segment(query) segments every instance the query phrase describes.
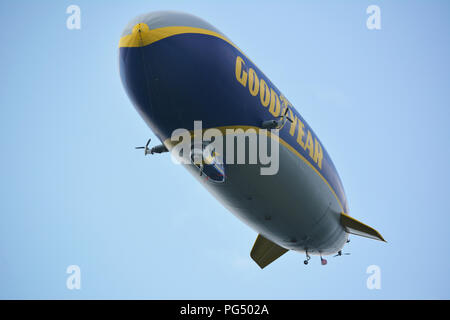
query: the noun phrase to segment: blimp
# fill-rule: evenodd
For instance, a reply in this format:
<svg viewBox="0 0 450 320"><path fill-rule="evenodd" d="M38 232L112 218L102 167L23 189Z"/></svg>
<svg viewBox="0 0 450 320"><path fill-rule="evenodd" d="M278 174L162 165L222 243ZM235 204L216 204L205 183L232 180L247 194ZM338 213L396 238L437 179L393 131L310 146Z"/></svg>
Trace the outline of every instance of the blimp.
<svg viewBox="0 0 450 320"><path fill-rule="evenodd" d="M381 241L385 241L379 232L350 215L348 203L342 182L334 165L321 140L288 99L235 43L211 24L191 14L171 11L159 11L137 16L127 24L119 40L119 64L121 80L125 90L135 108L159 141L156 145L150 147L150 141L143 147L145 155L174 152L184 139L174 140L174 132L186 132L191 139L184 151L184 159L190 159L182 164L220 203L258 234L249 255L260 268L264 268L290 250L305 254L304 264L308 264L312 256L320 256L321 265L328 263L324 256L341 256L350 234ZM272 156L272 171L263 175L269 164L258 157L256 161L250 161L252 150L249 132L256 135L256 145ZM208 130L223 135L224 140L239 140L245 143L228 144L219 151L209 148L208 139L203 139ZM240 161L234 161L242 152L246 153Z"/></svg>

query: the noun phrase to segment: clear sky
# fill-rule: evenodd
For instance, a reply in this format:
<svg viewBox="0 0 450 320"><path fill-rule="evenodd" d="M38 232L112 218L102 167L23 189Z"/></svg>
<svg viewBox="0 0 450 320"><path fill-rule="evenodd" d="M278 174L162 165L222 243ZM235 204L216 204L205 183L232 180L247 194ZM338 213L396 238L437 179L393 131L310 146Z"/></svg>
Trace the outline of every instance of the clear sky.
<svg viewBox="0 0 450 320"><path fill-rule="evenodd" d="M0 298L135 298L168 299L173 298L234 299L369 299L450 298L449 178L450 70L449 59L450 1L356 1L137 1L0 1L1 69L0 104ZM289 252L262 271L248 256L257 234L227 211L183 168L173 164L168 154L148 158L133 148L154 136L134 109L121 84L118 69L118 43L121 32L129 20L139 14L162 9L178 10L194 14L213 24L242 49L289 99L317 133L335 163L346 190L351 215L378 229L387 240L387 244L354 236L345 250L350 256L330 258L327 266L321 266L317 257L305 268L302 254ZM66 9L71 3L81 7L81 30L68 30ZM77 264L81 269L81 290L68 290L66 267ZM366 8L374 4L381 8L381 30L368 30ZM369 290L366 285L369 265L378 265L381 271L381 290Z"/></svg>

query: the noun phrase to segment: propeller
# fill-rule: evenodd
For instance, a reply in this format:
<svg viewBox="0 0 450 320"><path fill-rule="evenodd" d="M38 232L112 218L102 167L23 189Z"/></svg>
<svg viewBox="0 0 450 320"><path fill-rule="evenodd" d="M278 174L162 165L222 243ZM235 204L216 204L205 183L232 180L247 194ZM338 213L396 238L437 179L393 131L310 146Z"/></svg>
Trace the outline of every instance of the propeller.
<svg viewBox="0 0 450 320"><path fill-rule="evenodd" d="M262 128L267 129L281 129L285 124L287 119L288 120L292 123L294 122L294 121L286 115L289 109L287 106L286 108L282 115L278 117L278 120L272 119L273 120L264 121L262 124Z"/></svg>
<svg viewBox="0 0 450 320"><path fill-rule="evenodd" d="M149 150L149 148L148 147L151 141L151 137L147 142L145 146L139 147L135 147L135 149L144 149L144 155L146 155L150 153Z"/></svg>
<svg viewBox="0 0 450 320"><path fill-rule="evenodd" d="M288 120L292 123L293 123L293 120L291 118L287 117L287 113L289 109L290 108L286 107L285 111L282 117L284 118L285 116L287 119Z"/></svg>
<svg viewBox="0 0 450 320"><path fill-rule="evenodd" d="M332 257L336 257L344 255L350 255L350 253L342 253L342 251L340 251L335 255Z"/></svg>

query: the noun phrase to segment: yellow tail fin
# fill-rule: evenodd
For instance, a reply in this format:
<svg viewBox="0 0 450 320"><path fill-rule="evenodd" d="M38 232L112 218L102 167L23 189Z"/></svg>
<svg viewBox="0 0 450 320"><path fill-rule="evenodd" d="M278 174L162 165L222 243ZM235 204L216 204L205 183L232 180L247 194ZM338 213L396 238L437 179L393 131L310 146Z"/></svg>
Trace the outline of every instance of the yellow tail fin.
<svg viewBox="0 0 450 320"><path fill-rule="evenodd" d="M288 251L288 250L263 237L262 235L258 235L250 254L251 258L256 262L261 269L265 267L277 259L282 255Z"/></svg>
<svg viewBox="0 0 450 320"><path fill-rule="evenodd" d="M385 240L378 231L369 226L368 226L344 213L341 213L341 216L340 221L342 225L346 230L349 233L369 238L386 242Z"/></svg>

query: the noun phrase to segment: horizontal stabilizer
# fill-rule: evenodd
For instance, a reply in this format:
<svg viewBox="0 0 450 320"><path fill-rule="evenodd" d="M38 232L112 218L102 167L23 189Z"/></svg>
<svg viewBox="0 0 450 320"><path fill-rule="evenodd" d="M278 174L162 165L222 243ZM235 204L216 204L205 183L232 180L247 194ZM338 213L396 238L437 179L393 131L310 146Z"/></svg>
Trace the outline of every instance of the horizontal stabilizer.
<svg viewBox="0 0 450 320"><path fill-rule="evenodd" d="M369 238L386 242L379 232L374 229L355 219L346 214L342 213L341 212L341 216L340 220L342 225L346 230L347 232L352 234Z"/></svg>
<svg viewBox="0 0 450 320"><path fill-rule="evenodd" d="M288 251L288 250L263 237L262 235L258 235L250 254L251 258L256 262L261 269L265 267L277 259L281 256Z"/></svg>

